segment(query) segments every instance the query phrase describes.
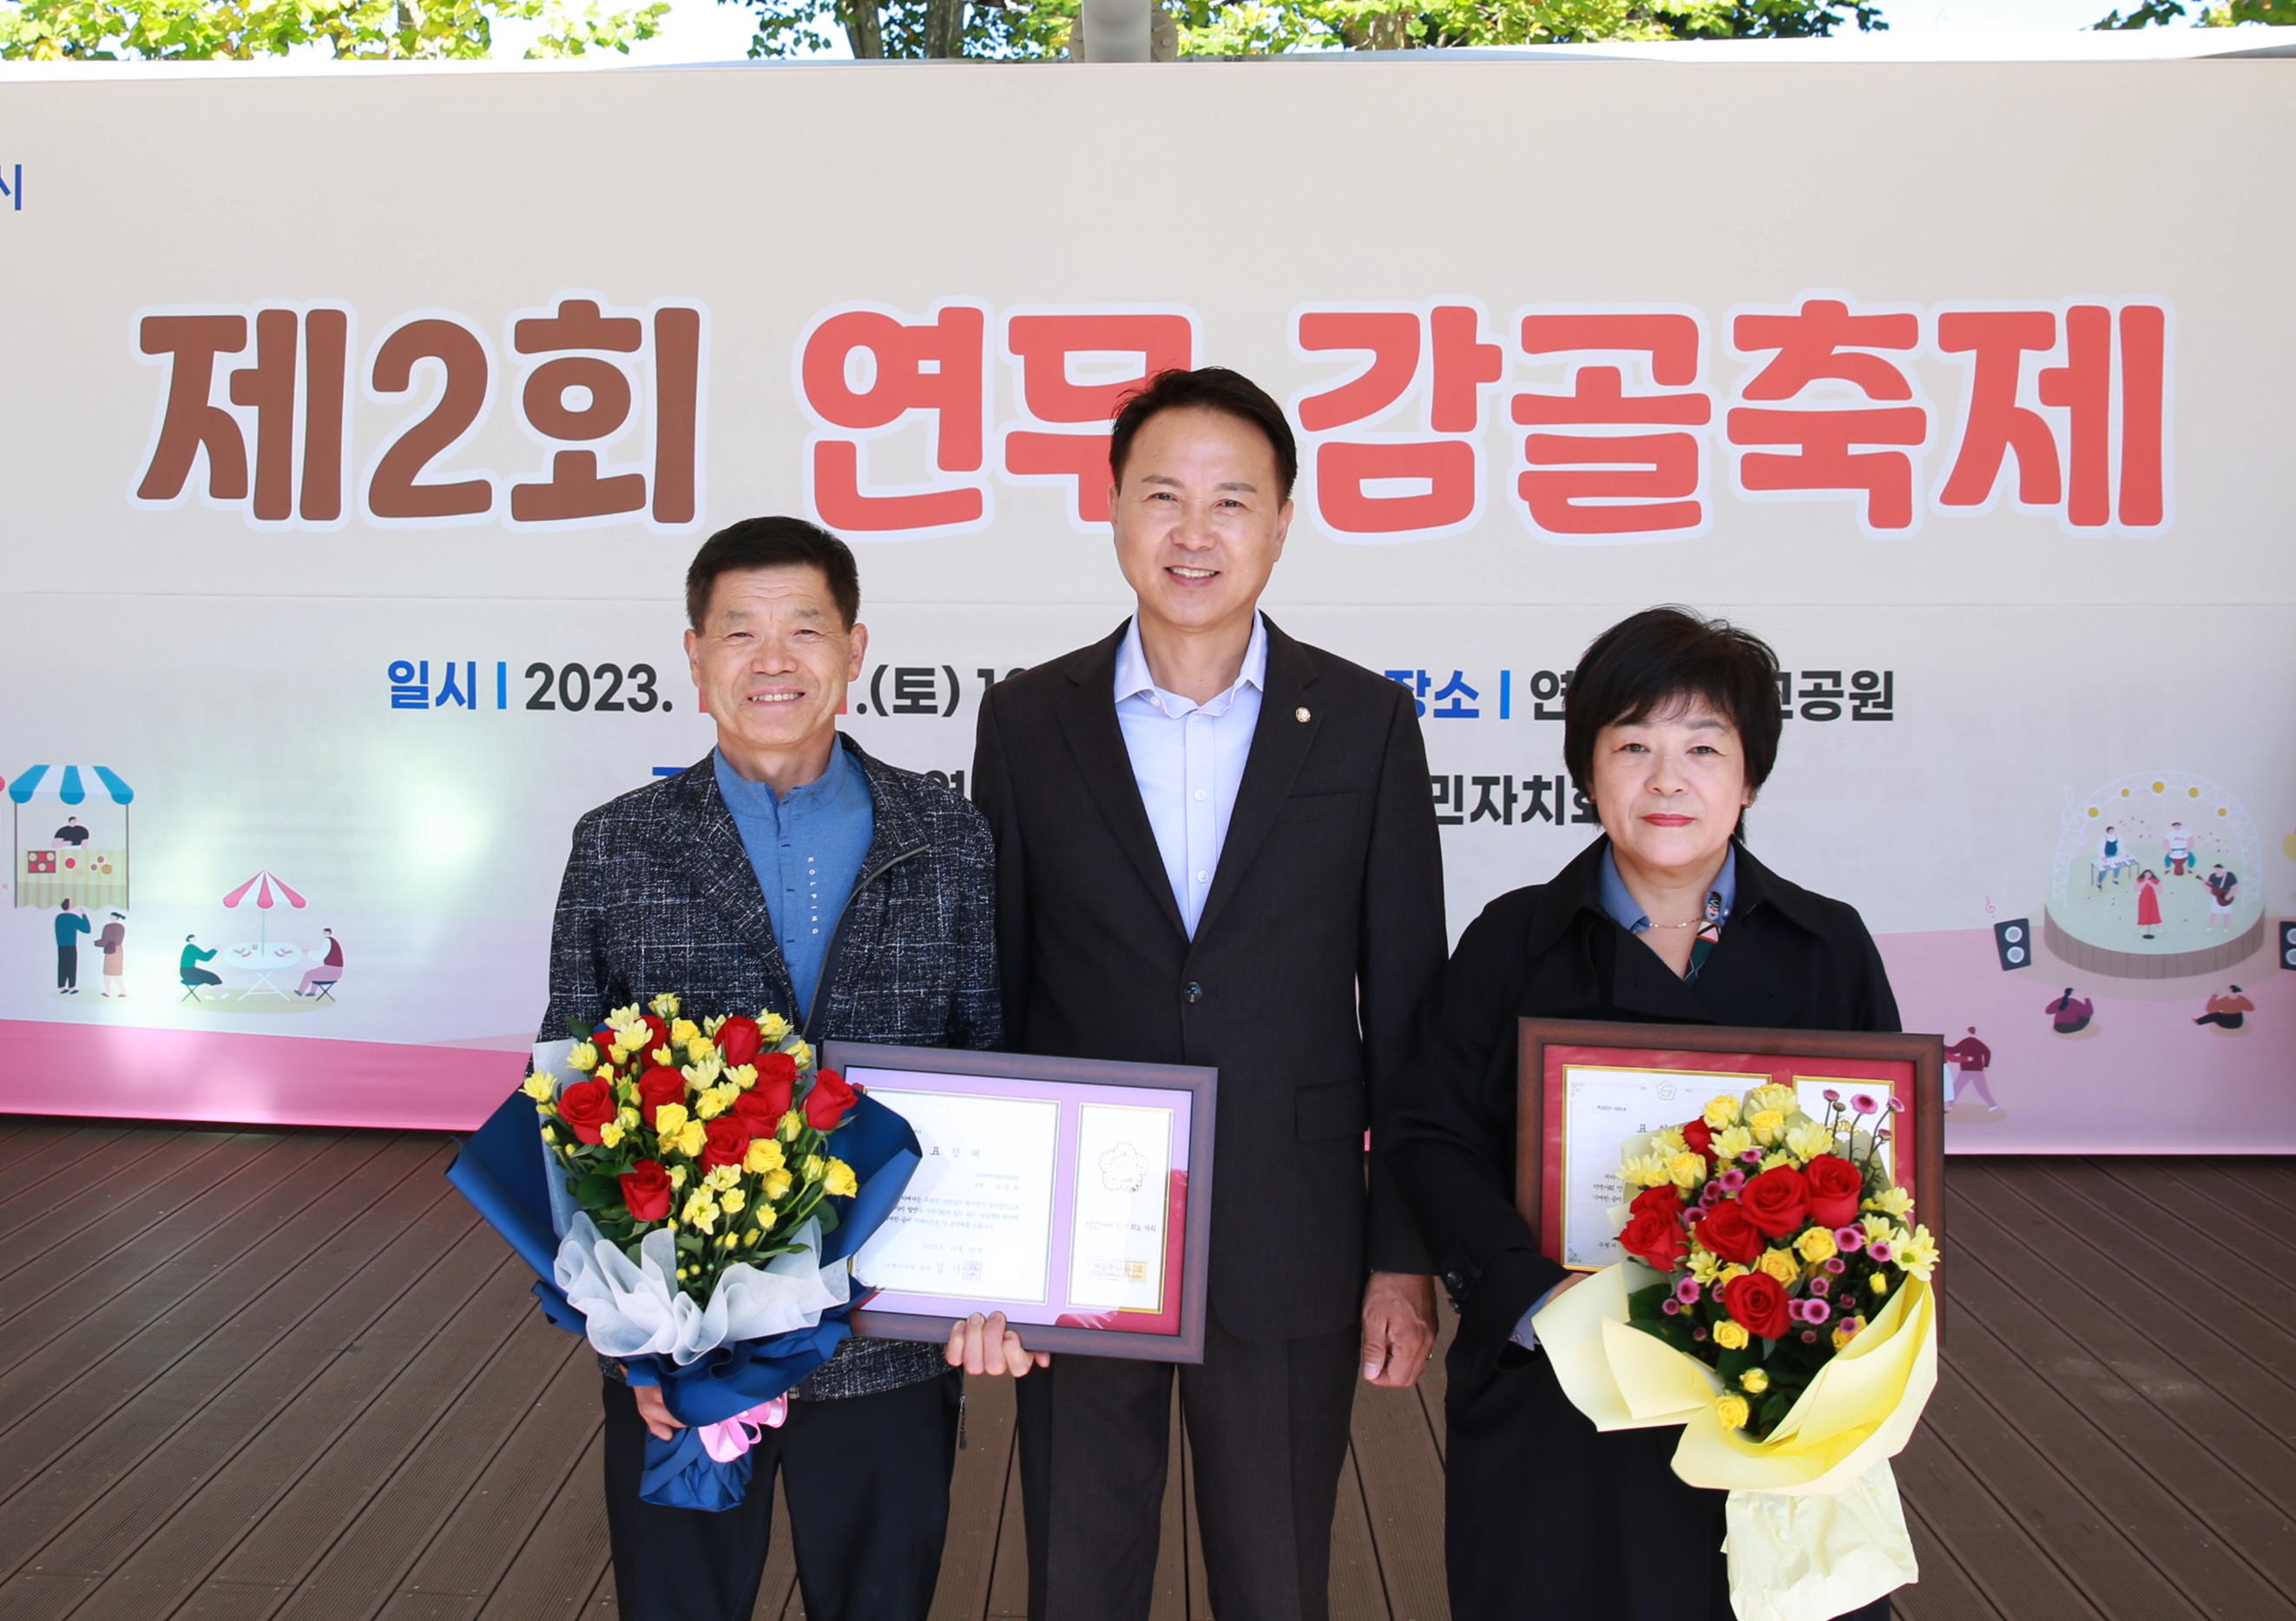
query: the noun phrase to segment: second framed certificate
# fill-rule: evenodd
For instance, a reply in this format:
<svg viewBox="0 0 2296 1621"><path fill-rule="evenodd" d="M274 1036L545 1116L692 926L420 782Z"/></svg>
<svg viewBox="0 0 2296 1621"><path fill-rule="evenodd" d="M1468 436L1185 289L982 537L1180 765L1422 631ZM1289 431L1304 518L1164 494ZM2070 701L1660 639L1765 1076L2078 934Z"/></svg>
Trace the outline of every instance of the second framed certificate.
<svg viewBox="0 0 2296 1621"><path fill-rule="evenodd" d="M1202 1361L1216 1072L1210 1069L831 1041L824 1062L911 1123L923 1160L893 1213L854 1259L856 1281L874 1292L853 1319L856 1332L886 1339L945 1340L954 1319L1001 1310L1030 1349L1187 1362Z"/></svg>
<svg viewBox="0 0 2296 1621"><path fill-rule="evenodd" d="M1767 1082L1792 1088L1813 1119L1824 1118L1826 1092L1901 1106L1890 1118L1892 1140L1881 1148L1884 1164L1914 1199L1921 1220L1943 1245L1942 1045L1935 1035L1562 1021L1525 1018L1519 1021L1517 1206L1548 1256L1578 1272L1601 1270L1622 1258L1612 1214L1628 1197L1620 1175L1625 1144L1635 1136L1690 1121L1718 1094L1738 1095Z"/></svg>

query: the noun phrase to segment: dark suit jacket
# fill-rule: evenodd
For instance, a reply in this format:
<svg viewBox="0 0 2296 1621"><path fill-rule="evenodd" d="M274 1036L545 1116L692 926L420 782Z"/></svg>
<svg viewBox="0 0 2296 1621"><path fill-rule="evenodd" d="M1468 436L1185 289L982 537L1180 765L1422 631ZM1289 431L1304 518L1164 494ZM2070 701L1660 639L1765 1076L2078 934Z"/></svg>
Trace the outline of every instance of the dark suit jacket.
<svg viewBox="0 0 2296 1621"><path fill-rule="evenodd" d="M1286 636L1271 623L1263 704L1222 853L1193 942L1185 934L1115 715L1113 666L1125 630L996 686L982 706L973 783L997 843L998 942L1008 1037L1028 1052L1218 1067L1210 1290L1229 1330L1259 1340L1335 1331L1356 1321L1367 1269L1425 1272L1425 1253L1383 1170L1374 1170L1366 1197L1364 1131L1378 1133L1415 1068L1409 1045L1414 1008L1439 973L1446 938L1439 837L1414 706L1402 686Z"/></svg>
<svg viewBox="0 0 2296 1621"><path fill-rule="evenodd" d="M1602 909L1597 876L1607 838L1599 838L1546 885L1518 889L1494 901L1464 934L1428 1009L1419 1081L1390 1124L1383 1154L1412 1207L1461 1314L1459 1353L1488 1362L1497 1357L1522 1313L1566 1273L1540 1252L1514 1201L1518 1018L1524 1016L1800 1029L1898 1031L1899 1016L1879 955L1855 909L1778 878L1742 847L1737 853L1735 907L1695 983L1686 984Z"/></svg>

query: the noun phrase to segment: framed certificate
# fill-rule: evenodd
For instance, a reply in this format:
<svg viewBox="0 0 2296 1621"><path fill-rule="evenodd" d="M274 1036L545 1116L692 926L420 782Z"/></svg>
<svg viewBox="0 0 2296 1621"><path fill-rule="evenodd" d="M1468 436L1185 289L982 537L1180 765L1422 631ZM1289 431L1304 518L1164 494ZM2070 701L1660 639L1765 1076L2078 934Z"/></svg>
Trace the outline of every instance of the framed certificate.
<svg viewBox="0 0 2296 1621"><path fill-rule="evenodd" d="M1915 1216L1944 1245L1942 1041L1935 1035L1777 1030L1524 1019L1519 1021L1516 1205L1546 1255L1575 1271L1595 1271L1622 1258L1611 1211L1628 1197L1620 1174L1624 1145L1632 1136L1690 1121L1718 1093L1739 1094L1769 1082L1795 1089L1808 1115L1824 1119L1825 1091L1897 1099L1905 1107L1890 1122L1893 1140L1882 1147L1885 1164L1915 1203Z"/></svg>
<svg viewBox="0 0 2296 1621"><path fill-rule="evenodd" d="M856 1333L879 1337L944 1342L955 1319L1001 1310L1030 1349L1183 1362L1202 1362L1217 1071L1201 1068L830 1041L823 1062L912 1124L923 1160L894 1211L853 1260L857 1283L872 1292L852 1318Z"/></svg>

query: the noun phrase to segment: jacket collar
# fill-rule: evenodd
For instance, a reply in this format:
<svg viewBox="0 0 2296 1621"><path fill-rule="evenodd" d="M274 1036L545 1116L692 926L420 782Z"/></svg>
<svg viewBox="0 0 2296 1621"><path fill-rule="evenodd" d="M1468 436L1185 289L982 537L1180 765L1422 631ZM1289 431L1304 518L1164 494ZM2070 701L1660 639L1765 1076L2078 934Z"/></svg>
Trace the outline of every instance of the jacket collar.
<svg viewBox="0 0 2296 1621"><path fill-rule="evenodd" d="M1324 718L1303 701L1318 673L1304 647L1261 613L1266 639L1266 667L1260 711L1227 833L1194 937L1204 938L1234 893L1273 827ZM1101 642L1083 650L1068 667L1069 688L1059 708L1060 723L1102 814L1169 926L1185 940L1187 935L1118 723L1113 694L1118 655L1132 629L1128 619Z"/></svg>

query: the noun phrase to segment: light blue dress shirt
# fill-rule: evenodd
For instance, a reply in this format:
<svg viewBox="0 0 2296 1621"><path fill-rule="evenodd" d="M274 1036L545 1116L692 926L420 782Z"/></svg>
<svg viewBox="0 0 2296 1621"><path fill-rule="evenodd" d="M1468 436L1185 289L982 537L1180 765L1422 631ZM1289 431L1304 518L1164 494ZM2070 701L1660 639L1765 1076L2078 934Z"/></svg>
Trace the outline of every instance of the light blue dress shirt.
<svg viewBox="0 0 2296 1621"><path fill-rule="evenodd" d="M1624 884L1610 848L1604 848L1598 875L1598 894L1603 909L1628 933L1641 934L1652 927L1649 917ZM1726 921L1734 905L1735 884L1734 858L1735 845L1732 842L1709 895L1719 897L1720 917ZM1549 1289L1525 1312L1510 1337L1517 1345L1535 1349L1538 1342L1531 1319L1552 1299L1556 1289Z"/></svg>
<svg viewBox="0 0 2296 1621"><path fill-rule="evenodd" d="M789 1016L801 1025L812 1004L837 922L847 904L873 836L873 803L865 774L840 743L832 745L828 767L820 778L777 797L771 786L742 778L718 752L713 754L715 777L767 901L799 1004Z"/></svg>
<svg viewBox="0 0 2296 1621"><path fill-rule="evenodd" d="M1144 655L1136 617L1128 628L1116 659L1114 687L1117 715L1139 791L1179 910L1191 939L1201 918L1226 835L1259 714L1266 679L1267 641L1265 620L1257 616L1237 681L1202 705L1156 687Z"/></svg>

